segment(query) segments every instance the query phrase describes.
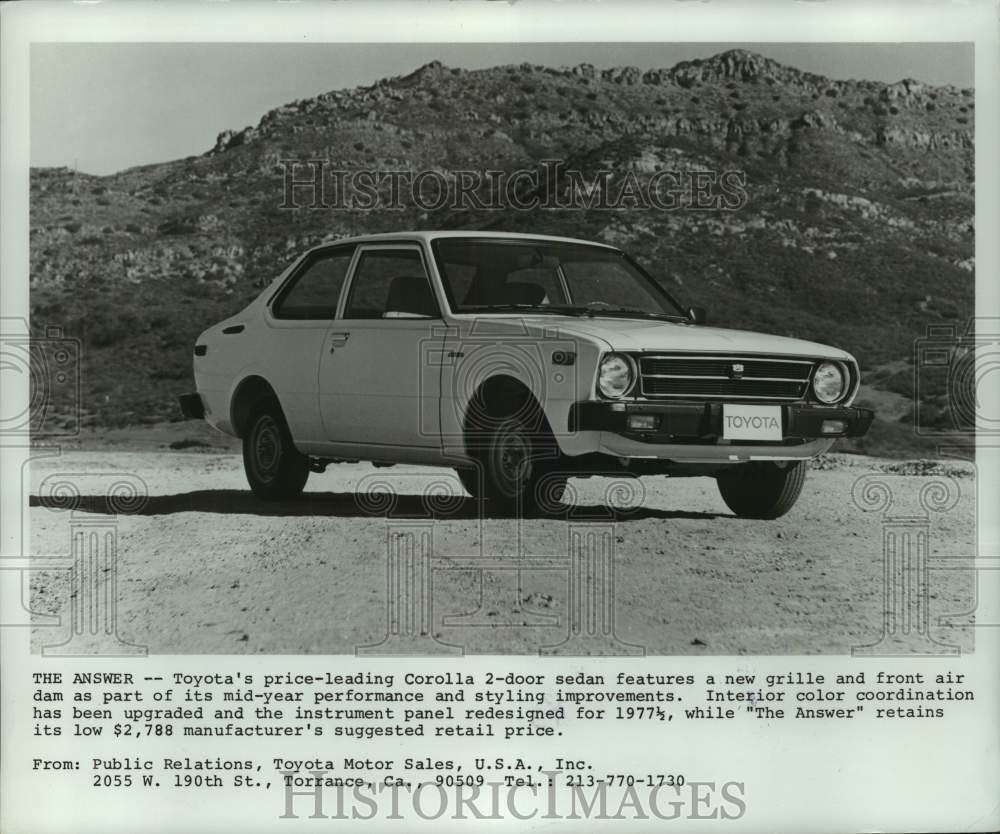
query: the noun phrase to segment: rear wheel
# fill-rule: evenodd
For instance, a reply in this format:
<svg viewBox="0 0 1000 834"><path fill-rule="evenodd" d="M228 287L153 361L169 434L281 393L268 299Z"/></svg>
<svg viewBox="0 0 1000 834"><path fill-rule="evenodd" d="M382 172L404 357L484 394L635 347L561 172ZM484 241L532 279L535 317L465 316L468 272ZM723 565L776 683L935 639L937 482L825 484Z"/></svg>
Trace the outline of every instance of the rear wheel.
<svg viewBox="0 0 1000 834"><path fill-rule="evenodd" d="M804 460L783 464L764 462L756 462L738 465L726 472L717 476L719 490L727 506L740 518L775 519L785 514L794 506L801 492L807 469Z"/></svg>
<svg viewBox="0 0 1000 834"><path fill-rule="evenodd" d="M246 476L253 493L262 499L273 500L293 498L302 492L309 475L309 459L295 448L281 409L276 400L266 400L259 405L243 440L243 457Z"/></svg>

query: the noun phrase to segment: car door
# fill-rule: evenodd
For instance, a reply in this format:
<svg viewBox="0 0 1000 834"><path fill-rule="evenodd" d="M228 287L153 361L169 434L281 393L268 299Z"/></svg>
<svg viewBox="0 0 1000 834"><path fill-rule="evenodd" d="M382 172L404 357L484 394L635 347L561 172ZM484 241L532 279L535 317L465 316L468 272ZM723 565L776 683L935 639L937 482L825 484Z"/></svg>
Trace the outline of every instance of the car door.
<svg viewBox="0 0 1000 834"><path fill-rule="evenodd" d="M440 352L444 338L439 302L432 284L421 247L416 244L361 245L356 258L339 318L332 323L320 361L320 408L327 439L341 448L348 444L359 458L378 455L378 447L439 449ZM393 448L386 448L388 458Z"/></svg>
<svg viewBox="0 0 1000 834"><path fill-rule="evenodd" d="M307 255L269 301L264 315L267 328L266 340L258 352L257 369L269 382L277 394L293 437L301 449L323 440L324 432L319 407L319 367L327 333L336 315L356 247L351 244L321 249Z"/></svg>

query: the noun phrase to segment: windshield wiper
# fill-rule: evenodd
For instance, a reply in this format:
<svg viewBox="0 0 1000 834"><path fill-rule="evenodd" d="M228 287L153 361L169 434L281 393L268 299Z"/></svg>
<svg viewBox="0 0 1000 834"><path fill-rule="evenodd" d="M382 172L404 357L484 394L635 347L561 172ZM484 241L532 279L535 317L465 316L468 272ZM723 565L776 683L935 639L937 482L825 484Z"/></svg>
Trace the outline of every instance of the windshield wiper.
<svg viewBox="0 0 1000 834"><path fill-rule="evenodd" d="M678 322L688 320L682 316L625 308L548 304L513 303L513 304L479 305L464 306L456 312L466 313L487 312L522 312L545 313L589 317L601 316L625 318L640 318Z"/></svg>
<svg viewBox="0 0 1000 834"><path fill-rule="evenodd" d="M687 321L685 317L681 316L627 308L590 308L591 315L616 317L635 317L652 319L656 320L679 321Z"/></svg>
<svg viewBox="0 0 1000 834"><path fill-rule="evenodd" d="M534 312L564 315L584 316L593 315L593 311L585 307L566 305L515 303L513 304L478 305L464 306L455 312L464 313L489 312Z"/></svg>

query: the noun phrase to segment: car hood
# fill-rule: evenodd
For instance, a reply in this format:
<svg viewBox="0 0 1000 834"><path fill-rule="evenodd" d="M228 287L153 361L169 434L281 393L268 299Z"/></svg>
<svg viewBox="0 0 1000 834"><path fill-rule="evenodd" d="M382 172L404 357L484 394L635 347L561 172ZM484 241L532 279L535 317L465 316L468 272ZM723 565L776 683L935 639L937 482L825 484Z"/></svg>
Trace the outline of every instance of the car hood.
<svg viewBox="0 0 1000 834"><path fill-rule="evenodd" d="M625 351L677 351L692 352L765 354L830 358L850 361L854 358L841 349L805 340L756 332L661 321L641 320L595 316L591 318L565 318L546 315L520 318L523 322L550 330L555 327L564 335L603 341L607 349Z"/></svg>

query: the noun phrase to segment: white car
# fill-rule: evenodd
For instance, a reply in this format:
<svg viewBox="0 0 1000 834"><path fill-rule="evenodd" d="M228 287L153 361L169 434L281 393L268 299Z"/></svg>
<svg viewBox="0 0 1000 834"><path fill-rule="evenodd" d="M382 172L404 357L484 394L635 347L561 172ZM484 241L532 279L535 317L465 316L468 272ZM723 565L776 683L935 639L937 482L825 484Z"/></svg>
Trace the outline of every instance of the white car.
<svg viewBox="0 0 1000 834"><path fill-rule="evenodd" d="M796 339L705 326L704 310L682 307L628 255L612 246L564 238L513 234L438 231L371 235L320 246L304 254L244 310L201 334L193 351L197 393L181 397L182 411L242 440L246 474L253 492L265 499L291 498L301 492L310 473L342 460L453 466L470 494L500 508L557 510L568 477L610 473L714 476L727 505L740 517L775 518L790 510L801 491L807 460L828 450L837 437L863 435L873 419L872 411L850 407L860 383L857 361L843 350Z"/></svg>

